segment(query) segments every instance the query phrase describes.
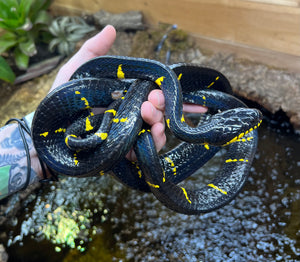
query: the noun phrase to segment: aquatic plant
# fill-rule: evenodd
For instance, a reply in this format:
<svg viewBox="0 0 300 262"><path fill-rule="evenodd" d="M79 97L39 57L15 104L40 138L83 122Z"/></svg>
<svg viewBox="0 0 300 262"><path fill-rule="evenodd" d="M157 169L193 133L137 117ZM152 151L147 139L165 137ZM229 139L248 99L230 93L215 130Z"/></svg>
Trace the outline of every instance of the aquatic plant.
<svg viewBox="0 0 300 262"><path fill-rule="evenodd" d="M1 56L0 63L0 79L9 82L13 82L15 78L15 74L10 65L4 57L8 58L12 56L17 67L22 70L27 69L29 62L29 58L37 53L36 44L37 42L45 40L48 38L48 26L52 19L49 13L46 11L52 2L52 0L6 0L4 1L0 1L0 29L2 29L2 34L0 37L0 52Z"/></svg>
<svg viewBox="0 0 300 262"><path fill-rule="evenodd" d="M61 55L70 55L75 49L76 42L80 40L88 33L96 29L94 27L89 25L81 18L76 16L72 17L68 16L63 16L57 18L53 20L49 28L50 31L54 38L50 41L49 45L49 49L52 53L57 49Z"/></svg>

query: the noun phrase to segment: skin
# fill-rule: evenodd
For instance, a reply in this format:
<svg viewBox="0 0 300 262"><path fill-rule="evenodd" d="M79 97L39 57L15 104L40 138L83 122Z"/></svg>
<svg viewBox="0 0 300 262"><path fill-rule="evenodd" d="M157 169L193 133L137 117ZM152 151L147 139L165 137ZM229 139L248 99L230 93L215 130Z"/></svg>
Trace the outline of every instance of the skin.
<svg viewBox="0 0 300 262"><path fill-rule="evenodd" d="M50 90L51 91L60 85L68 81L71 76L80 65L92 58L106 54L114 43L116 36L116 31L113 26L108 25L100 32L85 42L79 50L66 64L62 66ZM11 124L4 127L0 128L0 168L6 167L10 167L10 177L15 176L16 170L20 170L16 173L24 180L26 177L26 168L27 164L26 159L26 155L24 149L16 124ZM142 118L151 126L151 131L156 147L157 151L160 151L166 142L164 115L165 100L161 90L153 90L148 97L148 101L144 102L141 109ZM26 135L26 139L29 146L31 159L31 183L42 178L42 170L37 155L30 137ZM200 106L190 105L184 105L184 111L189 112L196 112L201 113L206 112L206 108ZM127 155L128 160L136 160L133 150L132 149ZM50 176L48 170L46 175ZM5 196L0 195L0 199Z"/></svg>

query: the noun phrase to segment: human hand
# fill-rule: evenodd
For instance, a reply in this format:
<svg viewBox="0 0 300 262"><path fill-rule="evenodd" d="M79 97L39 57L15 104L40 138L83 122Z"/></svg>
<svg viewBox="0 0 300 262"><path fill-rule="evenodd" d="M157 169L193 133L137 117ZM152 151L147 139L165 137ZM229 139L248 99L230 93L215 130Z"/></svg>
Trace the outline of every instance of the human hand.
<svg viewBox="0 0 300 262"><path fill-rule="evenodd" d="M59 71L50 91L62 84L68 81L71 76L79 66L91 59L98 56L104 55L108 52L115 40L116 36L116 32L113 26L108 25L99 33L85 42L80 49ZM151 126L151 131L157 151L160 151L166 142L165 129L164 115L165 101L164 96L161 90L154 90L148 94L148 101L144 102L141 109L141 113L143 120ZM184 105L184 110L188 112L197 112L201 113L206 111L205 107ZM135 160L135 155L132 149L127 155L128 160Z"/></svg>

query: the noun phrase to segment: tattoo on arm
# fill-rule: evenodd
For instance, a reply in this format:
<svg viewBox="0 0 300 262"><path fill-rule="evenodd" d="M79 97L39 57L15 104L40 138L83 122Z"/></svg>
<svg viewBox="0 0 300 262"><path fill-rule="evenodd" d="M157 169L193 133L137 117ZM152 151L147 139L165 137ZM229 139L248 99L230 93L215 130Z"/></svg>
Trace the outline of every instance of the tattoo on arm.
<svg viewBox="0 0 300 262"><path fill-rule="evenodd" d="M27 163L26 154L23 142L20 135L17 125L10 125L0 128L0 199L5 197L22 189L26 181L27 177ZM30 180L29 184L38 181L38 176L34 169L31 169ZM29 148L29 150L33 149L33 144L31 139L29 135L25 133L26 140Z"/></svg>

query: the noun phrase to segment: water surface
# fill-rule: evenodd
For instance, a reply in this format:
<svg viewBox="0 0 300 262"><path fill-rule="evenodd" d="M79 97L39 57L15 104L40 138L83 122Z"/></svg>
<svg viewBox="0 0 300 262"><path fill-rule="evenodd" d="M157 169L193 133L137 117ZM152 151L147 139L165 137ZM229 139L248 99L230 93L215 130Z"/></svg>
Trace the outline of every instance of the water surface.
<svg viewBox="0 0 300 262"><path fill-rule="evenodd" d="M151 195L134 191L123 186L109 176L81 179L67 178L47 186L31 196L21 214L12 221L12 225L1 229L8 232L5 242L10 257L9 261L109 261L300 261L300 178L299 174L300 160L300 138L292 133L290 126L283 120L276 121L266 117L259 131L259 143L257 153L247 183L237 198L228 205L214 212L197 216L189 216L175 213L166 208ZM220 153L186 183L201 186L207 179L211 179L220 166L224 155Z"/></svg>

